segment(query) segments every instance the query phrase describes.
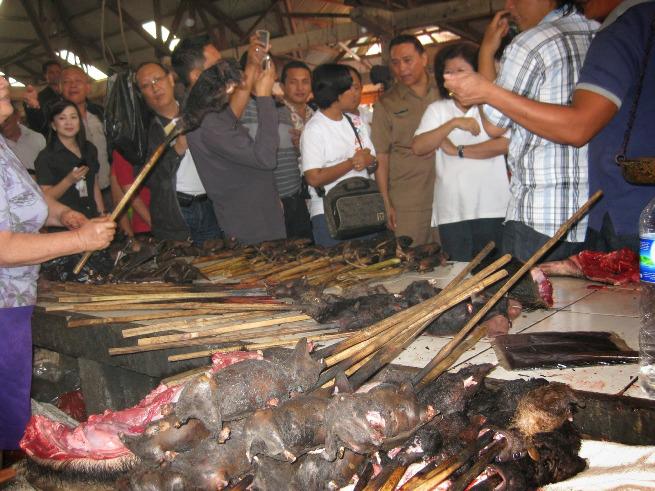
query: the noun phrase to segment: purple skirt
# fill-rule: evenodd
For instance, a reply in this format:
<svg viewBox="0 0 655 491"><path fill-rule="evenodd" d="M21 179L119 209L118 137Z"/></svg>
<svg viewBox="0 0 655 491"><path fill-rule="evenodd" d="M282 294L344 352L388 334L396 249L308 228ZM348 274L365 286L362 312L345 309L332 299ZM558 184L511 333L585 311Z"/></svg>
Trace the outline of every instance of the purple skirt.
<svg viewBox="0 0 655 491"><path fill-rule="evenodd" d="M31 321L33 306L0 309L0 450L11 450L19 448L18 444L23 434L31 413L30 406L30 395L32 371L32 342Z"/></svg>

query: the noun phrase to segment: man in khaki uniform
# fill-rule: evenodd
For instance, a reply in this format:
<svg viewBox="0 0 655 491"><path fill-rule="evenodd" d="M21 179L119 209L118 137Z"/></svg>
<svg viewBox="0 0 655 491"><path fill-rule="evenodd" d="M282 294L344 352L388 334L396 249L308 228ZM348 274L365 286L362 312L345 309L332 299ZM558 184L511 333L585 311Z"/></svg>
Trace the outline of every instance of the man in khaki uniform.
<svg viewBox="0 0 655 491"><path fill-rule="evenodd" d="M435 175L434 155L420 156L413 155L411 146L415 131L427 106L439 98L438 91L426 70L428 59L424 49L418 39L410 35L399 35L390 42L390 68L396 79L396 83L391 90L387 91L375 105L371 130L371 138L377 154L378 165L376 180L383 196L388 217L388 227L398 236L410 236L413 240L413 245L419 245L438 240L436 229L431 229L432 206Z"/></svg>

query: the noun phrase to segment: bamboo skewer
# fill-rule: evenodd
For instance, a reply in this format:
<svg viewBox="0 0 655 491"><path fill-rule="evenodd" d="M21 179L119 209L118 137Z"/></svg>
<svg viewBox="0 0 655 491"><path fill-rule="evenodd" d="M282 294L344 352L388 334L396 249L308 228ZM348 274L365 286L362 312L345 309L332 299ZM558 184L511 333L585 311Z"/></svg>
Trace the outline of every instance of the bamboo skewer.
<svg viewBox="0 0 655 491"><path fill-rule="evenodd" d="M555 234L526 261L523 265L489 300L467 323L437 354L413 379L418 391L438 376L437 365L444 360L469 333L486 314L509 290L516 282L536 264L538 260L564 236L572 226L586 214L591 207L602 195L602 191L598 191L563 224L559 228Z"/></svg>
<svg viewBox="0 0 655 491"><path fill-rule="evenodd" d="M45 312L95 312L125 310L129 311L140 310L193 310L197 309L208 310L217 313L239 311L286 311L295 309L298 307L291 304L281 303L235 303L201 302L191 302L147 303L128 303L116 301L117 302L99 302L80 304L68 304L46 305L38 306ZM125 307L123 310L119 307Z"/></svg>
<svg viewBox="0 0 655 491"><path fill-rule="evenodd" d="M353 347L358 343L375 336L380 332L398 323L410 319L416 319L424 310L438 309L441 305L448 304L454 297L461 297L461 301L474 293L480 291L478 284L499 268L510 260L510 255L505 255L471 278L454 287L449 291L443 291L435 297L389 317L361 331L340 343L333 350L334 354L326 358L326 366L330 366L348 357L358 350ZM462 296L462 292L467 292Z"/></svg>
<svg viewBox="0 0 655 491"><path fill-rule="evenodd" d="M132 346L109 348L108 353L112 356L162 350L195 346L219 345L229 343L238 343L248 339L256 339L263 338L274 335L280 336L288 334L301 333L308 333L328 330L331 328L325 326L304 324L297 326L275 329L266 328L237 333L233 334L199 338L176 342L156 344L144 346Z"/></svg>
<svg viewBox="0 0 655 491"><path fill-rule="evenodd" d="M181 129L177 129L176 124L178 120L174 119L164 129L165 139L157 148L146 164L137 175L132 183L112 212L111 215L111 220L115 222L122 213L150 171L158 161L163 152L167 149L169 144L177 135L181 133ZM85 264L93 253L93 251L89 251L84 254L75 267L73 271L76 275L79 274Z"/></svg>
<svg viewBox="0 0 655 491"><path fill-rule="evenodd" d="M144 338L139 339L137 343L140 346L145 346L153 344L182 341L193 339L237 332L264 327L279 325L308 320L312 318L304 314L302 315L289 316L282 318L277 318L237 324L232 324L207 330Z"/></svg>
<svg viewBox="0 0 655 491"><path fill-rule="evenodd" d="M385 332L370 339L364 347L356 346L345 350L329 357L325 361L326 366L331 367L337 363L343 361L337 368L324 371L317 385L322 385L335 376L337 372L371 354L388 342L406 332L413 333L413 329L422 329L444 311L456 305L471 295L480 291L503 278L508 274L505 270L501 270L466 289L455 288L451 295L447 295L441 302L435 302L427 301L420 304L421 308L410 319L400 323Z"/></svg>
<svg viewBox="0 0 655 491"><path fill-rule="evenodd" d="M222 292L186 292L164 293L149 293L109 295L73 295L69 297L63 297L59 299L59 303L72 303L112 301L121 302L141 302L167 300L190 299L204 299L227 298L233 296L230 292L220 291Z"/></svg>
<svg viewBox="0 0 655 491"><path fill-rule="evenodd" d="M218 352L227 352L244 350L248 351L252 351L281 346L293 345L297 343L299 339L305 338L309 341L315 342L336 339L343 337L343 333L326 333L328 334L310 335L298 335L292 338L267 341L258 343L246 344L241 344L217 350L206 350L198 352L175 355L168 356L168 362L181 361L209 356Z"/></svg>
<svg viewBox="0 0 655 491"><path fill-rule="evenodd" d="M248 319L262 317L260 313L243 312L245 313L235 313L197 318L198 319L188 319L179 321L158 323L156 324L123 329L121 334L125 338L134 337L170 331L183 331L187 329L200 329L204 326L210 326L219 325L228 322L233 322L240 319Z"/></svg>
<svg viewBox="0 0 655 491"><path fill-rule="evenodd" d="M173 312L162 312L123 316L86 318L80 319L69 319L67 322L67 327L72 328L85 327L118 323L129 323L133 322L173 318L178 317L185 317L210 314L214 311L210 309L204 309L200 310L185 310Z"/></svg>

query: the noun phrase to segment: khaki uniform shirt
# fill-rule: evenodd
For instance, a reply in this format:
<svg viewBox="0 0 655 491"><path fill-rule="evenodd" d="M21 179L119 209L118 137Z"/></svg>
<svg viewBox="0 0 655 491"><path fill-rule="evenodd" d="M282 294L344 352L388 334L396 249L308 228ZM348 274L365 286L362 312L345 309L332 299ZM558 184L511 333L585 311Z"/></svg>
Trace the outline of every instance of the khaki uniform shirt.
<svg viewBox="0 0 655 491"><path fill-rule="evenodd" d="M439 94L435 85L431 82L430 88L425 97L421 98L405 85L398 83L381 97L374 107L371 129L371 138L377 154L384 153L389 154L389 192L392 204L396 210L408 211L431 210L432 206L435 177L434 155L419 157L414 155L411 148L412 139L426 108L429 104L439 99Z"/></svg>

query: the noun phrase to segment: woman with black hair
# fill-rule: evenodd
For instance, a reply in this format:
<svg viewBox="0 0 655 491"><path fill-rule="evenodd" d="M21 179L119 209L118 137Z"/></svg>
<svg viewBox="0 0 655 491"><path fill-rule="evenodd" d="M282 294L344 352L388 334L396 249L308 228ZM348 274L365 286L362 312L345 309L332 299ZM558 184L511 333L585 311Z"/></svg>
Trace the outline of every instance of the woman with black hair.
<svg viewBox="0 0 655 491"><path fill-rule="evenodd" d="M84 128L79 110L72 101L62 100L52 105L49 116L50 132L46 148L40 152L35 162L36 179L44 193L74 210L84 214L89 219L105 213L104 206L97 177L99 166L96 147L86 139Z"/></svg>
<svg viewBox="0 0 655 491"><path fill-rule="evenodd" d="M366 131L358 131L344 114L355 103L357 95L352 87L353 81L347 67L335 64L324 64L316 68L312 75L312 88L314 99L319 109L306 125L301 137L301 149L302 169L307 182L310 187L310 212L315 243L327 247L340 243L329 235L325 218L322 198L318 196L315 187L323 187L326 193L340 181L355 176L367 177L366 168L375 161L373 146Z"/></svg>
<svg viewBox="0 0 655 491"><path fill-rule="evenodd" d="M435 57L434 68L436 82L442 99L428 106L416 131L412 146L415 155L424 155L435 152L436 174L433 207L432 226L438 226L442 245L452 260L469 262L491 239L499 245L502 238L502 226L509 198L509 183L504 158L509 142L505 137L492 138L483 130L477 105L466 107L453 100L444 86L444 74L472 72L477 70L478 50L472 43L462 42L442 48Z"/></svg>

